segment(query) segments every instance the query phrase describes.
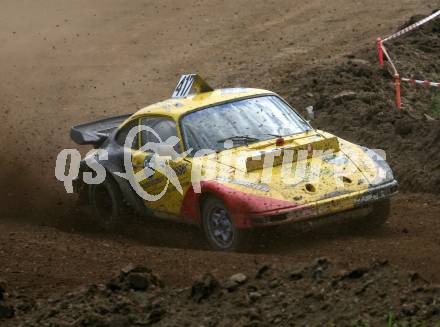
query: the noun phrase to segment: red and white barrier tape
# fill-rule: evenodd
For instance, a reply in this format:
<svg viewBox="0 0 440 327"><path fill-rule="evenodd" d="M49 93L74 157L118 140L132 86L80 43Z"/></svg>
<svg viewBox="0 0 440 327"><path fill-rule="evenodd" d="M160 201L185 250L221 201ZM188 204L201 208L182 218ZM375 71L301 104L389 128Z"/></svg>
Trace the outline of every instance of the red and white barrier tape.
<svg viewBox="0 0 440 327"><path fill-rule="evenodd" d="M386 42L390 40L394 39L403 35L423 25L437 17L440 16L440 10L439 10L426 18L407 27L394 34L389 36L382 41L382 42Z"/></svg>
<svg viewBox="0 0 440 327"><path fill-rule="evenodd" d="M387 50L383 44L381 44L381 47L383 54L387 59L387 60L391 67L393 71L392 74L394 76L399 73L398 72L397 69L389 54Z"/></svg>
<svg viewBox="0 0 440 327"><path fill-rule="evenodd" d="M416 85L422 85L428 87L436 87L440 88L440 83L428 81L424 81L405 78L401 78L388 52L383 43L391 40L401 36L415 29L440 16L440 10L420 21L415 23L384 39L378 38L377 41L377 49L379 60L380 66L384 67L384 59L386 58L391 67L393 71L392 74L394 78L396 101L396 106L399 110L402 108L401 91L401 82L405 82L410 83Z"/></svg>
<svg viewBox="0 0 440 327"><path fill-rule="evenodd" d="M421 85L428 87L436 87L440 88L440 83L429 81L416 80L412 79L405 78L401 78L402 82L407 82L416 85L416 84Z"/></svg>

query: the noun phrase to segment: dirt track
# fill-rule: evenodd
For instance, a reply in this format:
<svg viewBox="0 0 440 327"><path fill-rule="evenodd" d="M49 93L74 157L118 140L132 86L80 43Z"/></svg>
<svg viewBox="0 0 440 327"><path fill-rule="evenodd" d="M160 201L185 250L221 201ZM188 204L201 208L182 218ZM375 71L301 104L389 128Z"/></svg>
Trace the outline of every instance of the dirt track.
<svg viewBox="0 0 440 327"><path fill-rule="evenodd" d="M202 237L197 231L185 226L156 223L133 222L118 236L101 234L85 221L60 221L61 226L49 227L38 224L19 224L9 220L0 222L2 231L0 238L1 257L0 262L1 276L10 282L11 286L29 295L34 294L43 297L89 283L103 283L129 263L149 265L171 286L187 286L194 277L208 271L215 273L218 277L227 277L236 272L252 274L263 264L270 264L280 267L287 267L299 263L307 263L319 257L326 257L345 266L365 264L373 260L386 260L405 271L417 271L429 280L440 283L439 275L440 259L437 254L440 246L438 231L440 227L440 202L435 196L399 196L394 204L392 218L381 233L367 234L332 225L290 230L284 232L275 239L268 237L265 244L250 254L221 254L208 251Z"/></svg>
<svg viewBox="0 0 440 327"><path fill-rule="evenodd" d="M99 1L26 1L18 3L11 0L2 5L0 16L0 39L3 45L0 55L0 108L3 121L0 136L3 141L1 167L2 194L0 229L0 276L8 280L14 288L43 296L86 283L103 281L128 262L146 263L173 285L182 285L198 273L214 270L222 277L237 271L253 271L257 265L266 262L282 265L324 256L346 264L363 263L373 258L386 259L407 270L417 270L438 283L440 262L437 255L440 248L439 228L440 204L437 196L403 194L393 202L393 216L382 233L364 236L328 228L287 235L253 254L221 254L205 251L203 242L193 236L192 229L159 223L142 225L141 230L135 222L118 236L100 235L81 216L74 222L70 211L73 200L65 195L62 186L53 178L54 160L59 149L74 146L68 137L68 128L75 123L119 113L132 112L140 107L169 96L178 76L184 72L199 72L215 86L253 86L273 89L280 82L278 72L285 72L287 68L299 73L315 66L340 62L344 56L373 44L377 36L394 30L413 14L428 13L440 5L438 1L394 0L386 2L376 0L364 2L343 0L331 1L313 0L305 4L300 1L246 1L225 3L221 1L180 1L178 6L171 1L132 1L128 4L115 0Z"/></svg>

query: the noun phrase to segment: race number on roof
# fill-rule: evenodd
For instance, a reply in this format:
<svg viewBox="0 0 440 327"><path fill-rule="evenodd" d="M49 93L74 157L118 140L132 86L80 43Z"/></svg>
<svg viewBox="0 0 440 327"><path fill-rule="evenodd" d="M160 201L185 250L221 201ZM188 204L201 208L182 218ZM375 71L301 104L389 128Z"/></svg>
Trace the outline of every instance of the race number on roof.
<svg viewBox="0 0 440 327"><path fill-rule="evenodd" d="M200 93L214 91L199 75L195 74L188 74L186 75L182 75L173 93L172 98L182 98L187 97L192 89L194 89L196 93Z"/></svg>

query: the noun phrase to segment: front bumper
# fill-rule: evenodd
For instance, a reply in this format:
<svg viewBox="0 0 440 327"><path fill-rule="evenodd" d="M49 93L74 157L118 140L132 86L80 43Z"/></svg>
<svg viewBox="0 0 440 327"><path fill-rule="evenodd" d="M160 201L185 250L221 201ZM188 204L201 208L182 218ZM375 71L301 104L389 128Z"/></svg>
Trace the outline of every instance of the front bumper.
<svg viewBox="0 0 440 327"><path fill-rule="evenodd" d="M371 187L363 191L350 193L318 201L308 204L284 209L272 212L259 213L250 217L247 226L252 227L277 225L308 220L324 216L337 214L342 212L356 209L368 206L376 202L390 197L398 191L398 182L394 180L392 182L388 182L377 186Z"/></svg>

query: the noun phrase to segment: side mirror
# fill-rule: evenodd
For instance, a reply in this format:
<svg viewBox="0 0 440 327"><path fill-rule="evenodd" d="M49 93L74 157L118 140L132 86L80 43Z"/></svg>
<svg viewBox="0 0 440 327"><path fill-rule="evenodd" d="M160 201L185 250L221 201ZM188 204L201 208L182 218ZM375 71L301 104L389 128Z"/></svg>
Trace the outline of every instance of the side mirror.
<svg viewBox="0 0 440 327"><path fill-rule="evenodd" d="M314 112L314 107L312 106L310 106L306 108L307 116L307 121L309 122L313 120L314 120L315 117Z"/></svg>

